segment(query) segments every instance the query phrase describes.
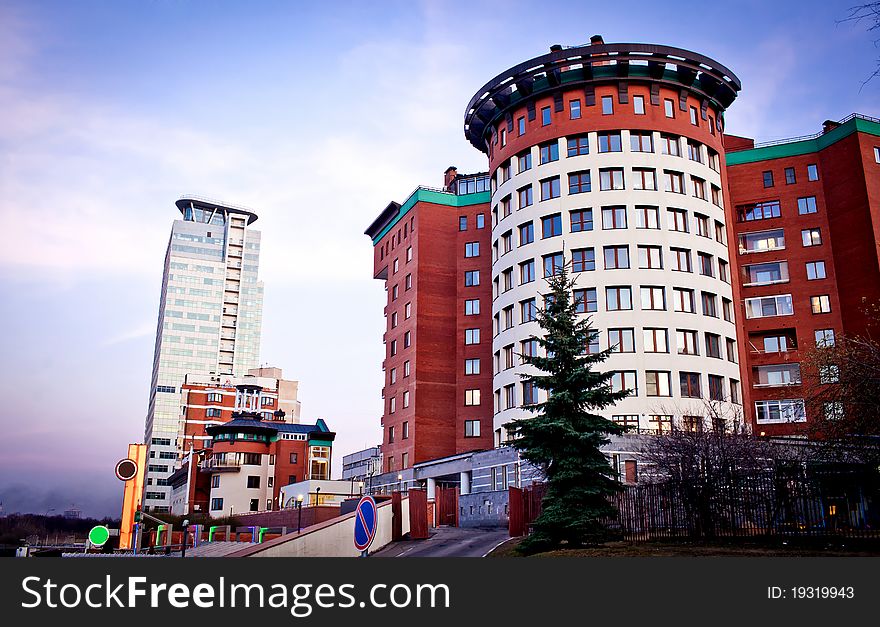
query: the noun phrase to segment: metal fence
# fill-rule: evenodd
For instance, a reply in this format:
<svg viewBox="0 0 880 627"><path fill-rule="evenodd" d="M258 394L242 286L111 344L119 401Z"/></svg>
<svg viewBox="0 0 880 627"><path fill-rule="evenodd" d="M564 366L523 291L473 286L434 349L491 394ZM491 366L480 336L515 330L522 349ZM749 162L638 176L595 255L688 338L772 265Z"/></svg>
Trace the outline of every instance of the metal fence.
<svg viewBox="0 0 880 627"><path fill-rule="evenodd" d="M866 472L839 472L818 474L769 472L765 474L730 478L716 485L683 486L670 483L653 483L630 486L612 498L618 510L617 516L606 522L609 527L620 532L625 539L637 541L680 538L815 537L880 538L880 483L876 473Z"/></svg>

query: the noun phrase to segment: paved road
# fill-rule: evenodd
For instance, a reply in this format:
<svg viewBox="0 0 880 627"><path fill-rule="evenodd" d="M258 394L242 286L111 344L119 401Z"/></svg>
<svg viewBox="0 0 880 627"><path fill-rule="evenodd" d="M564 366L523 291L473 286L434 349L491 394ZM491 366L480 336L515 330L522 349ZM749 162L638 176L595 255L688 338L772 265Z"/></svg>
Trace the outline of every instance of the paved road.
<svg viewBox="0 0 880 627"><path fill-rule="evenodd" d="M425 540L393 542L374 554L375 557L482 557L494 547L509 537L506 529L494 530L447 527L441 527L431 530L432 536Z"/></svg>

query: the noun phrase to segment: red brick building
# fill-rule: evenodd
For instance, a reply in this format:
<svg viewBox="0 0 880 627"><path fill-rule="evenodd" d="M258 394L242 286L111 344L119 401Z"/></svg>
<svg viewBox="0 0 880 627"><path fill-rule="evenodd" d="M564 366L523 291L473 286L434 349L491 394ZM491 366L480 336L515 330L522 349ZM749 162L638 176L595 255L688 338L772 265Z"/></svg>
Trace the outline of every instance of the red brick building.
<svg viewBox="0 0 880 627"><path fill-rule="evenodd" d="M463 176L448 168L442 190L418 187L402 205L392 201L365 231L374 244L374 277L384 281L387 293L383 400L383 472L396 472L423 461L492 447L492 370L491 277L489 205L489 182L487 174Z"/></svg>
<svg viewBox="0 0 880 627"><path fill-rule="evenodd" d="M839 122L826 122L818 135L757 145L750 139L725 135L728 179L735 236L731 241L731 258L742 290L738 315L746 335L743 381L751 388L752 404L746 408L758 434L788 435L805 433L809 421L822 418L805 409L801 361L804 350L832 342L841 334L864 334L866 330L865 304L880 302L880 120L854 114ZM834 417L835 407L823 408L828 418Z"/></svg>

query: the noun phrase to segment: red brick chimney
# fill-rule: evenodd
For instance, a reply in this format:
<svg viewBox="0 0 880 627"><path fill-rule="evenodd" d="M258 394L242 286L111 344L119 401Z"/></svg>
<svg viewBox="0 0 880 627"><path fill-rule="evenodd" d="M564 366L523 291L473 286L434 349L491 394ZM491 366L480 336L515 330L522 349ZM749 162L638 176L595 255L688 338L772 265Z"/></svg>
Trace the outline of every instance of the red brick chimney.
<svg viewBox="0 0 880 627"><path fill-rule="evenodd" d="M455 181L457 174L457 168L454 166L450 166L445 170L444 175L444 183L443 187L444 191L451 191L450 188L451 184Z"/></svg>

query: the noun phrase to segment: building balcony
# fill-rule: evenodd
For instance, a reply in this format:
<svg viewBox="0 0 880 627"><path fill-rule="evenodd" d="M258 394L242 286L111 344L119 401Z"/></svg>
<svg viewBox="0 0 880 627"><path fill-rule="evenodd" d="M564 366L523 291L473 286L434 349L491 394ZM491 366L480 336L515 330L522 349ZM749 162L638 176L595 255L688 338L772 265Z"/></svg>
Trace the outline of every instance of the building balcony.
<svg viewBox="0 0 880 627"><path fill-rule="evenodd" d="M237 459L224 459L210 458L199 463L199 470L203 472L209 472L213 473L222 472L239 472L241 468L241 461Z"/></svg>
<svg viewBox="0 0 880 627"><path fill-rule="evenodd" d="M749 351L749 360L752 364L761 365L768 365L781 362L788 363L800 363L800 355L798 349L793 349L785 351L766 351L753 349Z"/></svg>

